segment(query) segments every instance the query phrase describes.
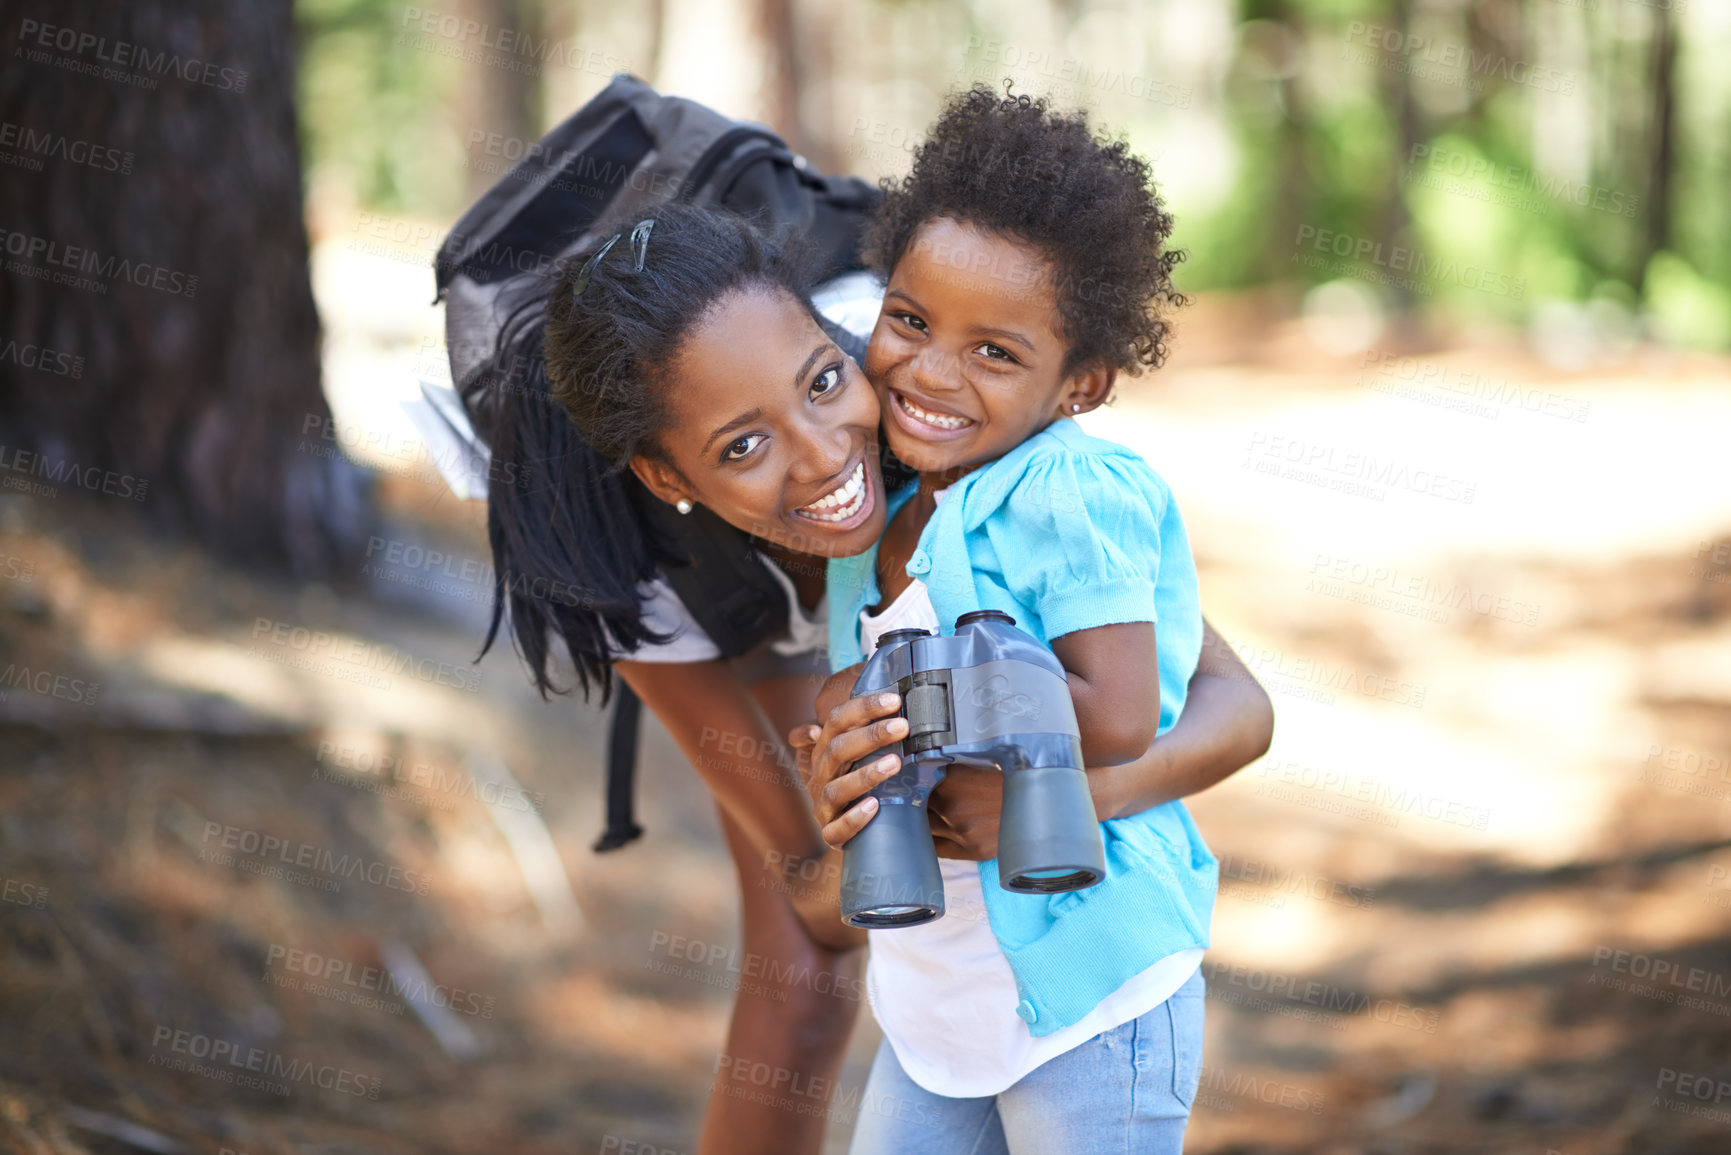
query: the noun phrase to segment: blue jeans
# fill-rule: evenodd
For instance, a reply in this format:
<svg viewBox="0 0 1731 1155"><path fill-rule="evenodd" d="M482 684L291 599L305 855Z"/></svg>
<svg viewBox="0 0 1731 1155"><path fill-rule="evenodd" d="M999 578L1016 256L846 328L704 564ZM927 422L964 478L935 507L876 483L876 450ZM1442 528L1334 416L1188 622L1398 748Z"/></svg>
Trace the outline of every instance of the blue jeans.
<svg viewBox="0 0 1731 1155"><path fill-rule="evenodd" d="M1205 983L1200 968L1166 1003L1045 1063L999 1095L976 1098L950 1098L928 1092L906 1075L887 1042L880 1044L866 1085L849 1155L1164 1155L1181 1152L1184 1133L1201 1074Z"/></svg>

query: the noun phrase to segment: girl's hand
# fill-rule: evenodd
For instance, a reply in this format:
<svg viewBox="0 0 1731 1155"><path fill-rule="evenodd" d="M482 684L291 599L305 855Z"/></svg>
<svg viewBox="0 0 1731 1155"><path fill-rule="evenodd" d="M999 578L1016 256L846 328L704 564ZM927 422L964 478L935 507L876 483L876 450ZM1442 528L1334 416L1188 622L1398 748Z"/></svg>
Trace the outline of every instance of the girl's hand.
<svg viewBox="0 0 1731 1155"><path fill-rule="evenodd" d="M819 689L814 705L814 714L817 719L825 719L838 706L853 696L852 689L864 667L864 663L860 662L830 675Z"/></svg>
<svg viewBox="0 0 1731 1155"><path fill-rule="evenodd" d="M799 752L802 773L806 772L806 783L825 844L837 850L862 829L877 811L877 800L868 798L854 806L855 800L900 769L900 755L889 753L854 770L853 763L907 736L908 724L904 717L890 717L901 707L900 695L890 692L847 699L829 711L822 726L808 725L795 728L788 736L789 744Z"/></svg>
<svg viewBox="0 0 1731 1155"><path fill-rule="evenodd" d="M899 761L893 754L850 773L852 762L891 741L887 727L898 725L896 733L905 734L905 720L898 718L847 732L848 719L867 722L895 709L895 704L874 708L868 698L845 700L850 712L831 711L831 730L809 725L791 731L788 742L797 752L800 774L807 784L826 845L839 849L867 824L878 808L875 798L851 803L898 769ZM938 857L985 862L997 856L1003 785L999 771L969 766L951 766L930 797L928 815Z"/></svg>
<svg viewBox="0 0 1731 1155"><path fill-rule="evenodd" d="M929 798L928 816L939 857L972 861L986 861L997 857L1000 819L1003 794L1003 776L998 770L973 766L951 765Z"/></svg>

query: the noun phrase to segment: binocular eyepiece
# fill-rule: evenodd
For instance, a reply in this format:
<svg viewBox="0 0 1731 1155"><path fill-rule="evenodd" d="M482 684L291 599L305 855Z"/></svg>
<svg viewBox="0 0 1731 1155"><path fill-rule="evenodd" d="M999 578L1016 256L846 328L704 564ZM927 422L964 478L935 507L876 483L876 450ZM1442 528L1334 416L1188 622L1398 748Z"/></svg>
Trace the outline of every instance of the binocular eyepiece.
<svg viewBox="0 0 1731 1155"><path fill-rule="evenodd" d="M877 814L844 848L841 884L842 918L849 925L878 929L916 925L941 917L945 909L942 879L925 809L930 793L953 763L995 768L1005 774L998 855L1000 887L1022 893L1055 893L1093 886L1105 876L1104 849L1081 758L1079 733L1065 671L1052 652L1000 610L962 614L951 637L911 628L885 633L855 684L854 696L886 691L900 693L908 736L859 760L853 770L890 752L901 757L901 769L869 792L880 802Z"/></svg>

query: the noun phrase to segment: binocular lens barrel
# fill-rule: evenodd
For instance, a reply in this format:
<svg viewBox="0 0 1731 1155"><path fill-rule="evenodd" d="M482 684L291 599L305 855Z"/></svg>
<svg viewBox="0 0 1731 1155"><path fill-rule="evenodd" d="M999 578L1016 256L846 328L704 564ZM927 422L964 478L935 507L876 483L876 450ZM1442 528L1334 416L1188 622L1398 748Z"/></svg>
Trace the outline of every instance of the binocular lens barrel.
<svg viewBox="0 0 1731 1155"><path fill-rule="evenodd" d="M1104 850L1085 774L1081 769L1062 767L1028 768L1006 775L1000 825L999 878L1004 889L1026 893L1058 893L1093 886L1105 876Z"/></svg>
<svg viewBox="0 0 1731 1155"><path fill-rule="evenodd" d="M945 910L943 882L924 805L880 802L877 814L845 847L840 885L842 917L847 924L871 930L917 925L941 917Z"/></svg>

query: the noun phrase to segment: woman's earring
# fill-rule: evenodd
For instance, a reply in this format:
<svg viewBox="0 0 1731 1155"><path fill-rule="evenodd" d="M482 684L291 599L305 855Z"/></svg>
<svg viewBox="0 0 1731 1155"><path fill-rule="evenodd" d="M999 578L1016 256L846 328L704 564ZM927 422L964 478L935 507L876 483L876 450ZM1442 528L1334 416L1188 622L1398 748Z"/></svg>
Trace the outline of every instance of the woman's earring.
<svg viewBox="0 0 1731 1155"><path fill-rule="evenodd" d="M675 507L681 515L687 515L691 513L693 508L692 502L684 497L676 501Z"/></svg>

